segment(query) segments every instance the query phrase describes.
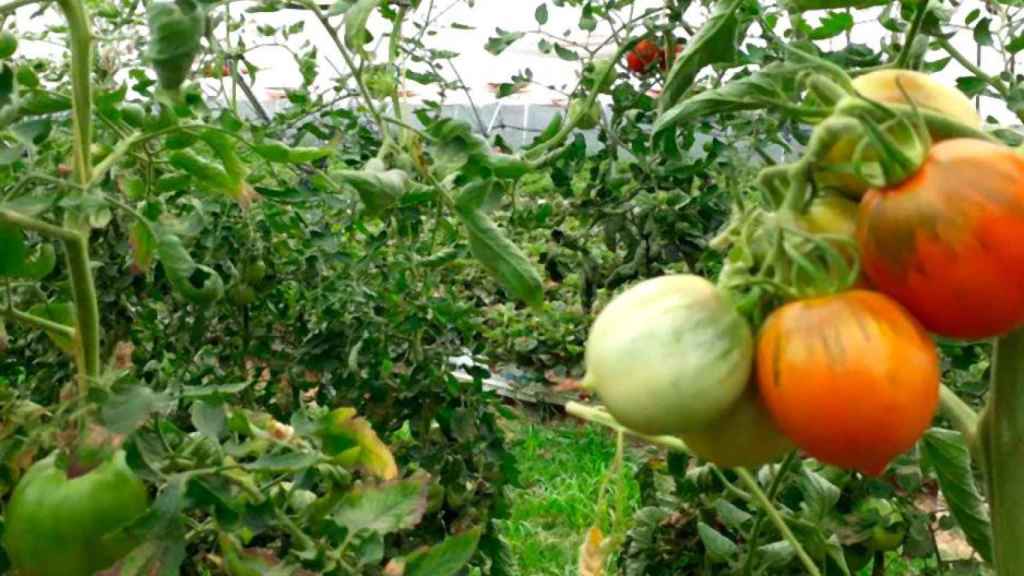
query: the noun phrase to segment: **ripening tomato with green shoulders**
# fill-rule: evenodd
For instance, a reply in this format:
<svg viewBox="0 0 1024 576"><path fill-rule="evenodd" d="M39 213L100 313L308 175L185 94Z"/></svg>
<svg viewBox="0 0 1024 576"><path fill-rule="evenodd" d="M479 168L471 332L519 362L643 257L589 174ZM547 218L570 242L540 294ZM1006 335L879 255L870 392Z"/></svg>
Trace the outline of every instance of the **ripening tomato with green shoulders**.
<svg viewBox="0 0 1024 576"><path fill-rule="evenodd" d="M773 311L759 333L757 353L757 381L765 406L780 429L798 446L819 461L879 476L892 458L911 448L929 427L938 403L940 373L936 346L913 317L896 302L882 294L861 290L855 290L834 295L793 302Z"/></svg>
<svg viewBox="0 0 1024 576"><path fill-rule="evenodd" d="M853 79L853 88L865 98L886 104L908 104L912 102L920 108L940 113L969 127L981 129L983 122L970 99L957 89L943 84L926 74L912 70L889 69L871 72ZM823 165L834 167L834 170L817 171L815 178L819 186L834 189L852 198L860 199L870 186L849 169L859 140L852 137L844 137L835 144L826 155ZM864 160L877 161L869 150ZM932 139L937 141L941 139L939 134L931 134Z"/></svg>
<svg viewBox="0 0 1024 576"><path fill-rule="evenodd" d="M629 428L645 434L679 434L706 430L727 413L743 393L751 373L753 354L753 337L747 322L737 311L730 297L707 280L698 276L679 274L645 280L614 298L601 312L591 328L585 351L586 375L584 385L595 390L613 417Z"/></svg>
<svg viewBox="0 0 1024 576"><path fill-rule="evenodd" d="M140 543L134 535L119 531L147 511L149 504L149 495L144 485L127 464L124 451L118 451L110 459L80 476L72 477L57 464L56 452L34 464L19 482L6 508L4 542L10 560L18 576L90 576L113 565Z"/></svg>
<svg viewBox="0 0 1024 576"><path fill-rule="evenodd" d="M1024 324L1024 157L1008 147L980 140L956 139L934 144L919 171L901 184L869 191L861 204L858 233L863 268L874 286L904 305L930 331L950 338L977 339L998 336Z"/></svg>

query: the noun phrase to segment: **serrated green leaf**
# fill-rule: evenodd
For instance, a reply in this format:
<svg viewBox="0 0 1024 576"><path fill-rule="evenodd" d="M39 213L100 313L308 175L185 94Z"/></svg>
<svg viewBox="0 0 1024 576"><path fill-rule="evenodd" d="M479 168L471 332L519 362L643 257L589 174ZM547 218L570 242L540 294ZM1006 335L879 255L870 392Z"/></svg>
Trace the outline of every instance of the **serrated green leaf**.
<svg viewBox="0 0 1024 576"><path fill-rule="evenodd" d="M709 64L736 62L740 36L742 31L737 14L745 0L722 0L716 4L715 11L698 32L688 43L680 56L675 61L668 75L663 92L659 100L659 110L665 110L675 105L691 86L699 72Z"/></svg>
<svg viewBox="0 0 1024 576"><path fill-rule="evenodd" d="M401 530L412 528L420 522L427 506L427 477L417 477L377 486L366 486L355 489L344 496L340 509L333 514L333 519L352 533L367 529L385 535Z"/></svg>
<svg viewBox="0 0 1024 576"><path fill-rule="evenodd" d="M453 576L465 567L476 551L481 535L481 531L478 527L461 534L447 538L440 544L434 546L425 552L419 553L407 559L404 576Z"/></svg>

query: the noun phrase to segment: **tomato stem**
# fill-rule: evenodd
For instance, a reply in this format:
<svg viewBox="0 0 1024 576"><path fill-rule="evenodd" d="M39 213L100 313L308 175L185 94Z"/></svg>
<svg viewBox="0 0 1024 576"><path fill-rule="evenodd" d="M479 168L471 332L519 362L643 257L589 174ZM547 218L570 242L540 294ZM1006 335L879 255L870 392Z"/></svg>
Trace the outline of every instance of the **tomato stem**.
<svg viewBox="0 0 1024 576"><path fill-rule="evenodd" d="M1024 573L1024 516L1024 466L1020 466L1024 458L1024 328L1018 330L997 340L994 348L992 370L992 380L988 402L979 431L979 442L986 476L993 534L993 548L996 572L1000 576L1015 576Z"/></svg>
<svg viewBox="0 0 1024 576"><path fill-rule="evenodd" d="M754 497L772 522L783 536L793 547L808 574L812 576L821 576L821 572L803 547L799 540L790 529L779 511L761 488L757 481L747 469L737 467L734 471Z"/></svg>
<svg viewBox="0 0 1024 576"><path fill-rule="evenodd" d="M940 388L940 413L949 420L953 425L963 436L967 445L976 457L979 417L972 407L961 399L943 383Z"/></svg>

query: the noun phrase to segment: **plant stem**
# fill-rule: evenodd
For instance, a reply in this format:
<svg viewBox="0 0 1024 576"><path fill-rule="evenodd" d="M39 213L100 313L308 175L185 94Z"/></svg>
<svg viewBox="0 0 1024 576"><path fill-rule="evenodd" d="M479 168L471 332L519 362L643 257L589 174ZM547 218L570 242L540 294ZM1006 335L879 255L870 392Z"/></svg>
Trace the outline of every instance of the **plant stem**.
<svg viewBox="0 0 1024 576"><path fill-rule="evenodd" d="M1024 573L1024 509L1024 439L1024 328L997 340L994 348L992 370L992 379L988 404L982 419L979 436L983 466L986 473L993 537L993 556L997 576L1016 576Z"/></svg>
<svg viewBox="0 0 1024 576"><path fill-rule="evenodd" d="M100 336L99 309L88 250L88 241L80 235L73 239L68 239L63 241L70 273L71 287L76 310L77 342L79 349L79 392L84 397L91 382L99 377L101 365L100 360Z"/></svg>
<svg viewBox="0 0 1024 576"><path fill-rule="evenodd" d="M918 7L910 29L907 34L900 52L895 61L896 68L906 68L912 53L912 48L915 41L920 32L923 21L929 10L930 2L922 2Z"/></svg>
<svg viewBox="0 0 1024 576"><path fill-rule="evenodd" d="M74 143L73 148L75 177L83 189L92 181L91 149L92 137L92 90L90 77L92 65L92 45L93 39L88 14L82 0L57 0L67 20L71 55L72 108ZM76 340L80 395L84 397L91 382L100 376L100 336L99 313L95 287L88 251L88 230L80 234L74 234L63 238L76 313L77 336Z"/></svg>
<svg viewBox="0 0 1024 576"><path fill-rule="evenodd" d="M73 329L65 325L57 323L47 319L27 313L9 307L0 311L0 316L16 321L21 322L27 325L38 329L55 333L68 338L74 338L75 332Z"/></svg>
<svg viewBox="0 0 1024 576"><path fill-rule="evenodd" d="M979 417L973 408L961 399L943 383L940 388L940 403L939 410L942 415L951 421L953 425L963 436L968 447L974 452L976 447Z"/></svg>
<svg viewBox="0 0 1024 576"><path fill-rule="evenodd" d="M91 112L92 100L90 76L92 63L92 35L87 11L81 0L57 0L67 20L71 55L72 108L74 120L74 169L79 183L84 185L91 180L91 156L92 131Z"/></svg>
<svg viewBox="0 0 1024 576"><path fill-rule="evenodd" d="M343 44L336 30L331 24L329 18L315 1L305 0L304 5L312 11L332 40L351 72L366 106L381 132L382 140L386 143L390 138L387 127L366 86L359 67Z"/></svg>
<svg viewBox="0 0 1024 576"><path fill-rule="evenodd" d="M734 471L761 506L763 510L783 536L794 548L807 573L812 576L821 576L821 572L807 553L800 542L789 528L781 514L764 492L750 472L743 468L739 468Z"/></svg>
<svg viewBox="0 0 1024 576"><path fill-rule="evenodd" d="M666 448L690 454L690 450L682 440L673 436L649 436L631 430L618 423L610 414L599 408L588 406L575 402L568 402L565 407L567 413L581 419L605 426L618 432L622 432Z"/></svg>
<svg viewBox="0 0 1024 576"><path fill-rule="evenodd" d="M744 564L743 573L744 576L750 576L753 572L754 561L760 536L760 532L767 514L763 511L756 520L748 539L748 548L747 557ZM773 479L768 491L767 496L769 500L773 501L781 487L782 481L784 477L788 472L793 463L798 461L797 451L792 451L786 456Z"/></svg>

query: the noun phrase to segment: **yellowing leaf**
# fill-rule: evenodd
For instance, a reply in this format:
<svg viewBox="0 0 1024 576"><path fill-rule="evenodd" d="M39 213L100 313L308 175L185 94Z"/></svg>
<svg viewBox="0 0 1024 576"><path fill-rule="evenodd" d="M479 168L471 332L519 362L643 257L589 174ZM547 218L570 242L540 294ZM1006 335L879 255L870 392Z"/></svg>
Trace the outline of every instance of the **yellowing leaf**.
<svg viewBox="0 0 1024 576"><path fill-rule="evenodd" d="M383 480L392 480L398 478L398 468L393 455L388 447L373 430L369 422L356 416L356 411L351 408L339 408L326 416L321 426L319 435L323 441L325 452L335 457L340 464L348 466L357 465L367 472Z"/></svg>

